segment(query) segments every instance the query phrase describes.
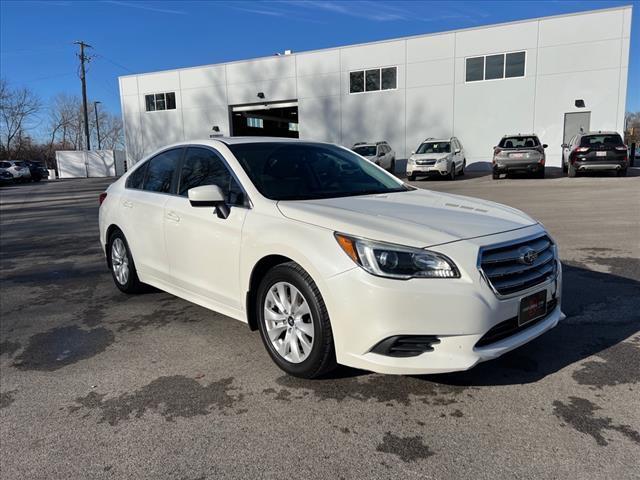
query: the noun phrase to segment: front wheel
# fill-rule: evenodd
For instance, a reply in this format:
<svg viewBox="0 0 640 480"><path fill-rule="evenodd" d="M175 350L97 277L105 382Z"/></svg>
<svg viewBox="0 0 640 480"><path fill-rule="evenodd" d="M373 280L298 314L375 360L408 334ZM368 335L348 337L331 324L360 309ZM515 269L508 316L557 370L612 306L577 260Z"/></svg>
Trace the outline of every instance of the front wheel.
<svg viewBox="0 0 640 480"><path fill-rule="evenodd" d="M116 231L110 236L107 248L107 253L110 267L115 284L122 292L131 294L140 292L144 290L145 285L139 280L132 256L126 240L122 232Z"/></svg>
<svg viewBox="0 0 640 480"><path fill-rule="evenodd" d="M294 262L288 262L274 267L266 274L259 287L257 297L257 312L259 329L264 344L273 361L284 371L293 376L311 379L327 373L337 366L332 332L328 313L321 295L315 283L306 271Z"/></svg>
<svg viewBox="0 0 640 480"><path fill-rule="evenodd" d="M411 175L407 175L409 176L407 177L409 181L415 181L416 179L416 175L414 174L409 174Z"/></svg>
<svg viewBox="0 0 640 480"><path fill-rule="evenodd" d="M456 179L456 169L455 162L452 162L451 167L451 169L448 175L448 180L452 181Z"/></svg>
<svg viewBox="0 0 640 480"><path fill-rule="evenodd" d="M464 176L465 175L466 163L466 159L463 159L462 165L460 173L460 176Z"/></svg>

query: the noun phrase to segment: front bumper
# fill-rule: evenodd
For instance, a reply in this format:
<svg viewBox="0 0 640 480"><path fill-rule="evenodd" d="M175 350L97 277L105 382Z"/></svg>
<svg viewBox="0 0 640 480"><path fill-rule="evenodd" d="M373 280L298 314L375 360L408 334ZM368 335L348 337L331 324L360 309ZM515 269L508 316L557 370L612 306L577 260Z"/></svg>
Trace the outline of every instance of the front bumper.
<svg viewBox="0 0 640 480"><path fill-rule="evenodd" d="M507 298L498 298L491 289L475 266L478 252L467 240L432 249L445 254L456 261L461 271L461 279L413 279L405 281L375 277L357 267L328 280L329 293L327 305L332 322L338 362L344 365L386 374L427 374L466 370L481 362L495 358L528 342L555 326L564 316L560 309L562 274L558 261L558 275L552 280ZM546 290L547 301L557 300L557 305L540 320L504 339L476 348L477 342L495 325L518 315L521 298L534 292ZM389 337L410 335L435 336L439 340L430 351L412 357L399 357L380 354L370 351L378 344ZM522 237L524 230L493 236L491 243ZM464 265L474 265L465 270Z"/></svg>
<svg viewBox="0 0 640 480"><path fill-rule="evenodd" d="M414 175L432 175L436 176L439 175L448 175L449 171L450 171L449 162L443 162L430 165L424 165L414 164L408 163L406 172L407 176Z"/></svg>

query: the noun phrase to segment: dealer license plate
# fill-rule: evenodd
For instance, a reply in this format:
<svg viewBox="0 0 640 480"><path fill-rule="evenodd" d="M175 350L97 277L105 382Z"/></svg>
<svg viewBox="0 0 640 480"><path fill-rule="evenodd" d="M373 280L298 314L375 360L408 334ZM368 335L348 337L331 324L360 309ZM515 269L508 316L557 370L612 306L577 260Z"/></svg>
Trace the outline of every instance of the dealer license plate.
<svg viewBox="0 0 640 480"><path fill-rule="evenodd" d="M597 157L605 157L607 156L607 152L605 151L597 151L596 154Z"/></svg>
<svg viewBox="0 0 640 480"><path fill-rule="evenodd" d="M520 302L518 321L519 327L546 315L546 309L547 305L546 298L547 294L546 290L543 290L522 298Z"/></svg>

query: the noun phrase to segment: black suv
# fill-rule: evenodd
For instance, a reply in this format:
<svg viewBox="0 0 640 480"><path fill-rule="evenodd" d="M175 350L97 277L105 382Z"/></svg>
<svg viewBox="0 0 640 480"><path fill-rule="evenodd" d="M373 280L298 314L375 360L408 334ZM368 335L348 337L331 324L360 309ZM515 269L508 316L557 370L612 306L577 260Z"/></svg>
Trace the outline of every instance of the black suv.
<svg viewBox="0 0 640 480"><path fill-rule="evenodd" d="M569 177L574 177L580 172L602 170L616 171L619 176L626 176L629 163L628 154L628 150L621 137L617 132L597 131L599 132L591 132L581 133L575 136L570 144L565 146L569 149L567 170Z"/></svg>
<svg viewBox="0 0 640 480"><path fill-rule="evenodd" d="M40 180L48 178L49 173L46 167L41 163L33 161L25 161L30 171L31 176L31 180L35 182L39 182Z"/></svg>

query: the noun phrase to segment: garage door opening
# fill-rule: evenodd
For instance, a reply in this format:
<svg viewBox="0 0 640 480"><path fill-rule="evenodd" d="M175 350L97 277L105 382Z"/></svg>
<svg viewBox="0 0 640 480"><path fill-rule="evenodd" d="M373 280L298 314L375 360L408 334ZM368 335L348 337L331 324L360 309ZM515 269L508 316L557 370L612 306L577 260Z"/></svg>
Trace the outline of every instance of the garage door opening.
<svg viewBox="0 0 640 480"><path fill-rule="evenodd" d="M262 136L295 138L299 138L298 127L298 109L297 102L289 102L285 103L250 105L232 107L232 136Z"/></svg>

